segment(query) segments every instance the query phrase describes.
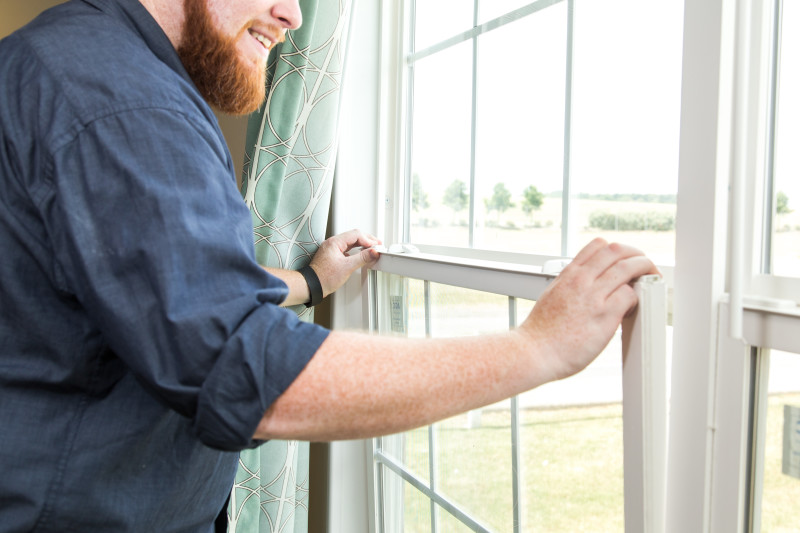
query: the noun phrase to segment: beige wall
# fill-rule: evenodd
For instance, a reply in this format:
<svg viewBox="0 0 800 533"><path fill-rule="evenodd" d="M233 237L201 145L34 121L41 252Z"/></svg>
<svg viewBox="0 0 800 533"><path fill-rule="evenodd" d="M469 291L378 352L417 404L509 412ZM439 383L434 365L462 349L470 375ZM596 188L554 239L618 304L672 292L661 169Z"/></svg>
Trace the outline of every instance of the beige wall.
<svg viewBox="0 0 800 533"><path fill-rule="evenodd" d="M0 0L0 38L4 37L33 19L43 10L63 2L65 0ZM247 121L245 117L235 117L218 114L220 125L230 148L236 171L237 182L240 179L244 157L244 151Z"/></svg>
<svg viewBox="0 0 800 533"><path fill-rule="evenodd" d="M48 8L63 2L63 0L0 0L0 38L4 37L31 20L39 13Z"/></svg>

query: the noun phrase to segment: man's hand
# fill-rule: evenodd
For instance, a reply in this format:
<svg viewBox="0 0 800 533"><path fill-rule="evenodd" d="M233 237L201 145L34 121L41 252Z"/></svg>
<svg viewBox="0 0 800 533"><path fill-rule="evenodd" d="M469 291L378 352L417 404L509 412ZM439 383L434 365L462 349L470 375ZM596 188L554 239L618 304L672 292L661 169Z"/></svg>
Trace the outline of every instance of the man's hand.
<svg viewBox="0 0 800 533"><path fill-rule="evenodd" d="M373 264L380 256L379 252L369 248L382 242L375 237L357 230L352 230L326 239L320 246L310 264L317 275L322 286L323 296L327 296L343 285L354 271L363 266ZM310 298L309 289L304 277L298 271L267 267L263 267L268 272L284 281L289 289L289 294L281 305L285 306L298 305L308 302ZM364 247L358 253L348 254L355 247Z"/></svg>
<svg viewBox="0 0 800 533"><path fill-rule="evenodd" d="M323 295L327 296L343 285L354 271L364 266L374 264L381 255L370 247L382 243L374 236L354 229L327 239L320 246L310 264L319 277L323 290ZM363 247L360 251L351 255L348 252L357 247Z"/></svg>
<svg viewBox="0 0 800 533"><path fill-rule="evenodd" d="M625 315L635 307L638 301L631 283L642 275L659 274L654 264L635 248L615 243L610 244L599 238L586 245L547 289L520 328L520 332L529 335L533 342L539 345L537 351L549 360L541 367L553 372L547 379L561 379L577 373L590 363L607 345Z"/></svg>

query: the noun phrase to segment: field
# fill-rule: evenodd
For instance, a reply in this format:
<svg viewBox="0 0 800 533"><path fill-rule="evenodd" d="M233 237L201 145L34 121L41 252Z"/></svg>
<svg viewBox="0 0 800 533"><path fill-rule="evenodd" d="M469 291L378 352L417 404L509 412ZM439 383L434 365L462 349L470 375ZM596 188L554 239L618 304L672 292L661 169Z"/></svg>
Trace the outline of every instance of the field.
<svg viewBox="0 0 800 533"><path fill-rule="evenodd" d="M542 207L528 216L517 206L499 215L495 212L482 214L474 233L474 247L546 255L560 256L562 211L559 199L545 198ZM599 211L615 213L635 212L640 213L675 213L675 204L592 200L576 200L569 227L574 228L572 253L598 235L611 241L623 242L639 248L661 265L675 265L675 231L608 231L588 227L590 213ZM416 243L467 247L469 235L465 212L454 213L451 209L438 205L412 214L411 241ZM800 271L800 211L777 216L773 241L775 273L796 276Z"/></svg>

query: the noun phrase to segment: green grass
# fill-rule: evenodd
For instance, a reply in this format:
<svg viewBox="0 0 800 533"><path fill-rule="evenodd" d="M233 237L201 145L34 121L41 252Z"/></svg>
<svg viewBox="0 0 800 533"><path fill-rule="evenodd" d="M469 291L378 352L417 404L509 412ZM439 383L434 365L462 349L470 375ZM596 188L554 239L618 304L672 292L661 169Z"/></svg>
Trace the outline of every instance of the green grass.
<svg viewBox="0 0 800 533"><path fill-rule="evenodd" d="M524 410L520 413L523 523L522 531L551 532L624 532L622 429L622 414L620 404L539 410ZM436 425L437 455L437 489L471 516L495 532L512 532L511 455L511 436L509 411L483 411L481 427L468 429L466 415L452 418ZM762 533L784 533L800 531L800 480L782 474L783 404L800 405L800 393L771 396L769 401L762 522ZM403 532L425 533L431 530L430 501L407 484L404 490ZM404 457L411 462L420 477L428 481L428 429L422 428L404 435ZM466 527L440 509L439 530L447 532L467 531Z"/></svg>

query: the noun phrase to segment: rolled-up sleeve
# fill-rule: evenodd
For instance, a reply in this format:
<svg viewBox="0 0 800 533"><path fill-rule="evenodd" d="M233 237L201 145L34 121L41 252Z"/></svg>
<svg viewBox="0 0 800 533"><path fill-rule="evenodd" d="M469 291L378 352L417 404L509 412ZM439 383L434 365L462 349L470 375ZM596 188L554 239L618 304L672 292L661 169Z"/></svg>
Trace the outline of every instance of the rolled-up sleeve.
<svg viewBox="0 0 800 533"><path fill-rule="evenodd" d="M195 433L207 446L235 451L252 445L252 436L264 412L299 374L327 336L327 330L298 320L294 313L278 306L288 294L286 284L265 272L254 260L251 217L234 184L229 156L216 128L201 116L173 109L145 107L109 112L79 125L74 136L52 151L47 183L35 192L53 243L56 261L52 267L61 290L74 295L113 351L155 397L192 421Z"/></svg>

